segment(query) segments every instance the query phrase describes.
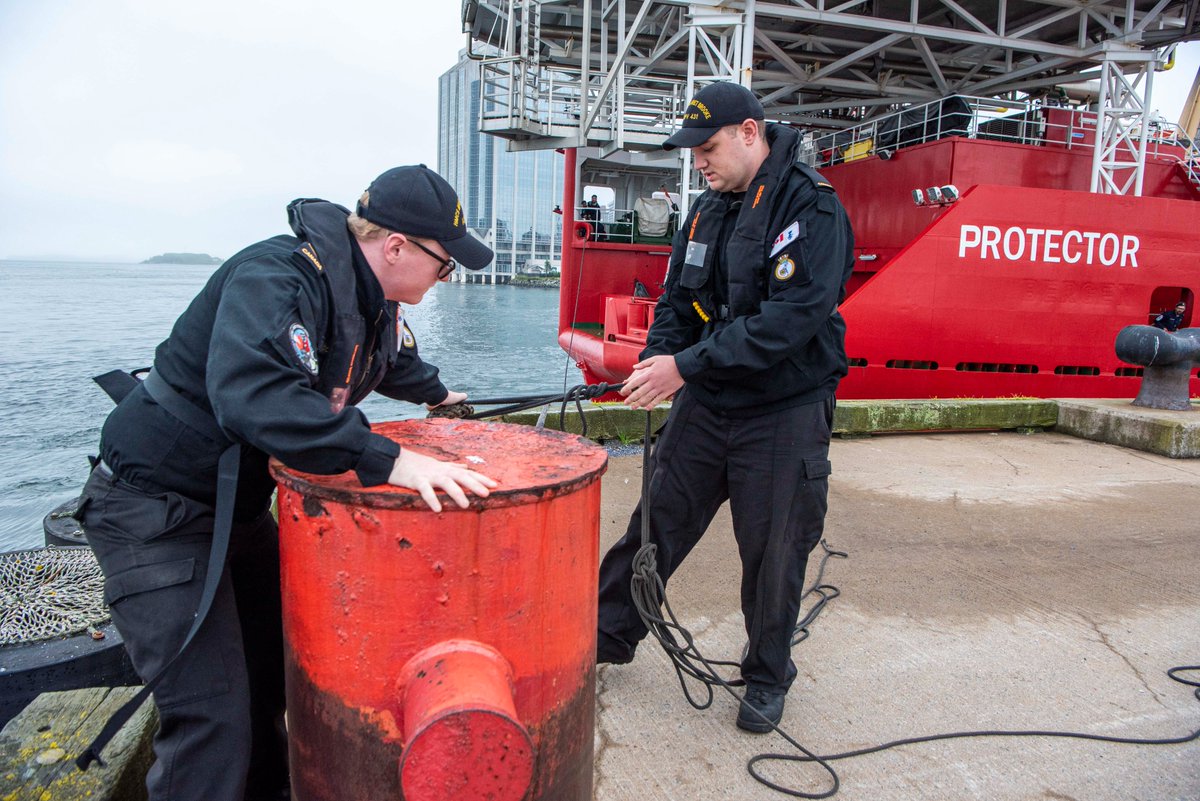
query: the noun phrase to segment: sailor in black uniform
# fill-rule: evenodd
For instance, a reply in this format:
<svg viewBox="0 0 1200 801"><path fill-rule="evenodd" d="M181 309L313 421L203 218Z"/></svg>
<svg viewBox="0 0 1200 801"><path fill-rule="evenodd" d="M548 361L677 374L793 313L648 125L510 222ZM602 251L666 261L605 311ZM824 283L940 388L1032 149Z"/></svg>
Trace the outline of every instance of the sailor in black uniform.
<svg viewBox="0 0 1200 801"><path fill-rule="evenodd" d="M837 310L853 265L853 235L845 212L831 185L800 160L800 135L790 127L764 124L763 108L750 91L733 83L714 83L700 90L688 106L680 129L666 141L665 148L688 147L709 188L688 211L675 238L664 294L659 299L645 348L622 392L631 408L648 409L674 395L670 416L655 450L647 511L639 504L622 539L605 555L600 571L598 662L627 663L647 631L631 602L631 561L640 544L641 516L648 511L660 576L666 581L703 534L723 501L729 499L742 566L741 602L749 644L740 668L747 687L736 725L751 732L767 732L782 716L784 697L797 672L789 654L809 553L822 537L830 465L828 451L836 386L847 370L844 342L845 325Z"/></svg>
<svg viewBox="0 0 1200 801"><path fill-rule="evenodd" d="M1170 311L1165 311L1157 315L1153 322L1153 326L1170 332L1175 332L1183 323L1186 310L1186 303L1181 301Z"/></svg>
<svg viewBox="0 0 1200 801"><path fill-rule="evenodd" d="M429 506L440 511L439 491L464 508L468 492L485 497L496 482L457 463L440 461L375 434L355 405L371 392L432 407L466 400L441 382L436 368L423 362L399 304L414 304L459 262L471 270L487 266L493 253L468 233L462 208L450 184L423 165L391 169L378 177L361 197L355 213L323 200L296 200L287 208L293 233L254 244L224 262L156 350L153 371L140 383L121 373L109 374L106 389L121 401L103 426L99 458L85 487L79 516L106 577L105 598L140 676L152 686L160 720L148 782L150 801L233 801L288 797L286 751L282 735L283 665L277 530L269 509L273 483L266 465L272 455L293 469L325 475L353 470L365 486L389 483L417 490ZM82 767L101 753L103 737L79 761Z"/></svg>

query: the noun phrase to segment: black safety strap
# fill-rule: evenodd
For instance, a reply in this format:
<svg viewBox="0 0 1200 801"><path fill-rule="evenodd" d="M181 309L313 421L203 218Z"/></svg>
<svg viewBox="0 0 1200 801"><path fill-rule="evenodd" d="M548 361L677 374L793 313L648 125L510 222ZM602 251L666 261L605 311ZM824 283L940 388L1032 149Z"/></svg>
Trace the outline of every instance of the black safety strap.
<svg viewBox="0 0 1200 801"><path fill-rule="evenodd" d="M652 411L648 409L646 413L643 444L643 454L641 500L642 506L641 529L641 548L645 549L650 546L649 554L651 561L657 548L650 543L650 490L652 466Z"/></svg>
<svg viewBox="0 0 1200 801"><path fill-rule="evenodd" d="M241 448L239 444L230 444L219 457L213 537L202 595L191 627L175 655L148 681L138 693L111 716L102 730L75 762L79 770L86 771L93 761L106 766L100 755L106 745L136 711L186 650L206 618L216 594L222 575L230 541L240 462ZM152 370L142 383L154 400L181 423L217 441L228 441L215 419L183 398Z"/></svg>
<svg viewBox="0 0 1200 801"><path fill-rule="evenodd" d="M139 383L136 374L148 368L131 372L116 369L92 378L115 403L120 403Z"/></svg>
<svg viewBox="0 0 1200 801"><path fill-rule="evenodd" d="M159 375L156 370L151 370L143 382L144 387L154 400L179 422L215 442L229 442L228 438L215 419L211 414L199 408L182 396Z"/></svg>

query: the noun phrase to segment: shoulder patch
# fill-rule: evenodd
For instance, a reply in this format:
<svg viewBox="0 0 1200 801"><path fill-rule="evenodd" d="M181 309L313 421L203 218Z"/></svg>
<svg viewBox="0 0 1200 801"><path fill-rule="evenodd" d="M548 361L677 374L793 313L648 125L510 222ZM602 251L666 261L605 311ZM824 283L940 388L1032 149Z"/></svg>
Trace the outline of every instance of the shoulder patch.
<svg viewBox="0 0 1200 801"><path fill-rule="evenodd" d="M415 347L415 338L404 319L403 308L398 306L397 309L397 340L400 347L411 349Z"/></svg>
<svg viewBox="0 0 1200 801"><path fill-rule="evenodd" d="M305 369L315 375L319 372L318 362L307 330L301 323L294 323L289 330L289 336L294 352Z"/></svg>
<svg viewBox="0 0 1200 801"><path fill-rule="evenodd" d="M779 234L774 241L770 252L769 257L773 257L798 238L800 234L800 225L799 220L794 221Z"/></svg>
<svg viewBox="0 0 1200 801"><path fill-rule="evenodd" d="M324 269L311 243L306 242L298 248L299 252L307 258L315 267L319 271L323 271Z"/></svg>
<svg viewBox="0 0 1200 801"><path fill-rule="evenodd" d="M779 281L787 281L796 273L796 265L793 259L789 255L785 253L776 260L774 270L774 277Z"/></svg>

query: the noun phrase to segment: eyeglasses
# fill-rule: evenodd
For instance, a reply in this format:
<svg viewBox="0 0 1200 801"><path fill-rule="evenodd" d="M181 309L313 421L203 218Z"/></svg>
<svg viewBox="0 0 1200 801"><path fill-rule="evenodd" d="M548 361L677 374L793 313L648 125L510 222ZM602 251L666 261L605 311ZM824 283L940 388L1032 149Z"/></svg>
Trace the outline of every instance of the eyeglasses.
<svg viewBox="0 0 1200 801"><path fill-rule="evenodd" d="M443 280L449 276L455 270L457 266L456 262L451 258L444 259L428 248L424 246L413 238L409 236L408 241L412 242L419 249L437 261L440 266L437 275L438 281Z"/></svg>

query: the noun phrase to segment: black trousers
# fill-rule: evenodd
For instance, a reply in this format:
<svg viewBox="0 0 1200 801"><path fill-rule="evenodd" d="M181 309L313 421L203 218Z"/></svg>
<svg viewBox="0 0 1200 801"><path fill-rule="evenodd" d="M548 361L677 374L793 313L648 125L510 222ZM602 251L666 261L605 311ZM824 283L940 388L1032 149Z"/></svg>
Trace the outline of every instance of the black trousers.
<svg viewBox="0 0 1200 801"><path fill-rule="evenodd" d="M729 500L741 565L741 604L750 646L740 668L747 684L775 692L786 692L797 672L790 656L790 639L798 617L808 556L821 539L827 506L829 464L828 455L834 398L749 418L730 418L714 412L691 399L685 389L676 399L654 453L650 486L650 537L657 547L657 567L664 584L703 535L721 504ZM643 503L632 514L626 534L606 554L600 568L598 639L599 654L618 658L629 657L647 631L631 601L632 560L640 546Z"/></svg>
<svg viewBox="0 0 1200 801"><path fill-rule="evenodd" d="M169 670L153 694L161 722L154 741L155 761L147 777L150 801L242 801L277 797L287 786L286 740L283 734L284 682L277 526L266 510L255 521L234 524L227 566L208 615L185 653ZM105 576L105 597L136 670L145 682L176 654L192 623L207 573L213 522L213 508L175 493L149 494L115 478L103 465L95 469L85 485L79 517Z"/></svg>

